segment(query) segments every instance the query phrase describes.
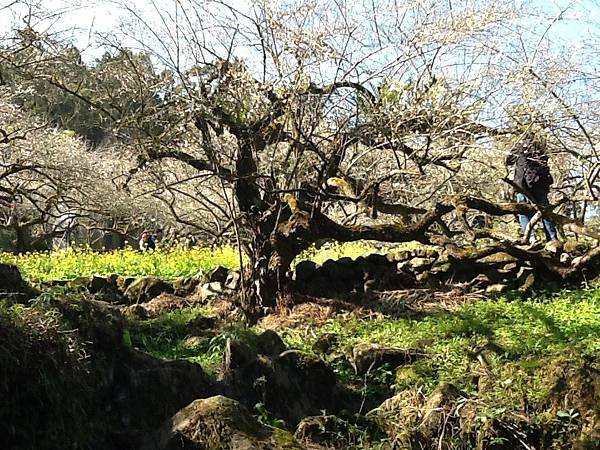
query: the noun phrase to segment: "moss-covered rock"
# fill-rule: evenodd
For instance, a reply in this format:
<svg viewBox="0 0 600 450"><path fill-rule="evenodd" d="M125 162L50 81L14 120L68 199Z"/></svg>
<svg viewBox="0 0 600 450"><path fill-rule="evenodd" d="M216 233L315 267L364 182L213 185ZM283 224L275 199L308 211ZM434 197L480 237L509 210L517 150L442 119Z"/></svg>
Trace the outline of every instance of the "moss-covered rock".
<svg viewBox="0 0 600 450"><path fill-rule="evenodd" d="M102 362L90 357L88 346L71 324L64 321L58 311L43 304L37 304L31 307L11 306L6 302L0 301L0 422L2 449L29 449L50 450L72 448L114 448L107 433L110 420L103 416L100 398L96 394L98 386L103 385Z"/></svg>
<svg viewBox="0 0 600 450"><path fill-rule="evenodd" d="M191 294L196 288L201 281L201 279L194 277L179 277L173 281L173 285L174 293L179 296L186 296Z"/></svg>
<svg viewBox="0 0 600 450"><path fill-rule="evenodd" d="M352 363L355 369L358 374L364 374L368 372L373 371L385 365L389 366L392 370L400 366L414 362L422 352L414 349L407 349L391 347L387 347L375 344L357 344L352 351Z"/></svg>
<svg viewBox="0 0 600 450"><path fill-rule="evenodd" d="M272 430L260 424L240 402L221 396L217 396L208 398L195 400L176 414L163 427L156 435L149 437L142 450L173 450L177 449L200 450L243 449L270 450L300 450L304 448L298 444L290 433L278 429Z"/></svg>
<svg viewBox="0 0 600 450"><path fill-rule="evenodd" d="M16 266L7 264L0 264L0 299L8 299L19 302L25 302L38 295L40 293L28 285L21 276L20 272Z"/></svg>
<svg viewBox="0 0 600 450"><path fill-rule="evenodd" d="M143 305L150 315L154 316L158 316L165 313L190 306L194 301L172 294L163 293Z"/></svg>
<svg viewBox="0 0 600 450"><path fill-rule="evenodd" d="M451 384L442 382L426 399L417 393L402 392L384 402L377 410L377 420L380 426L388 435L392 439L401 446L408 446L412 448L429 448L433 445L436 438L447 429L448 433L460 423L459 406L461 404L460 399L467 399L467 394L461 391Z"/></svg>
<svg viewBox="0 0 600 450"><path fill-rule="evenodd" d="M214 386L200 366L184 360L165 361L132 349L126 345L124 321L118 309L105 302L87 299L79 295L70 294L64 298L57 297L38 300L29 308L0 301L0 420L2 424L2 448L27 449L106 449L139 448L142 437L153 431L182 407L197 398L214 394Z"/></svg>
<svg viewBox="0 0 600 450"><path fill-rule="evenodd" d="M156 277L142 277L132 282L125 291L125 295L130 303L141 303L146 302L164 293L173 293L174 290L172 285Z"/></svg>
<svg viewBox="0 0 600 450"><path fill-rule="evenodd" d="M286 348L274 332L268 331L266 335L254 340L251 345L240 340L231 340L227 343L223 360L220 380L224 386L224 392L228 397L235 398L251 408L258 403L263 403L268 411L277 419L281 419L294 426L305 416L317 414L324 409L329 409L333 406L336 378L331 368L322 361L294 350L280 351Z"/></svg>

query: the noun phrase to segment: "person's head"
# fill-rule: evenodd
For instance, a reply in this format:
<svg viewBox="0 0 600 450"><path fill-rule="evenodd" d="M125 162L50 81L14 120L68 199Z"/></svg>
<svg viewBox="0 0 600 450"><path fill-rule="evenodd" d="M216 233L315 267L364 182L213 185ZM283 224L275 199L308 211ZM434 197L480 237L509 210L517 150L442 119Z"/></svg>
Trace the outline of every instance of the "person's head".
<svg viewBox="0 0 600 450"><path fill-rule="evenodd" d="M156 237L158 238L162 238L163 234L163 230L161 229L156 229L155 234Z"/></svg>
<svg viewBox="0 0 600 450"><path fill-rule="evenodd" d="M140 238L143 242L144 241L148 240L149 236L150 236L150 232L148 230L144 230L141 235Z"/></svg>
<svg viewBox="0 0 600 450"><path fill-rule="evenodd" d="M541 136L531 131L527 131L521 138L518 145L524 150L528 152L544 152L544 147L545 147L543 139Z"/></svg>

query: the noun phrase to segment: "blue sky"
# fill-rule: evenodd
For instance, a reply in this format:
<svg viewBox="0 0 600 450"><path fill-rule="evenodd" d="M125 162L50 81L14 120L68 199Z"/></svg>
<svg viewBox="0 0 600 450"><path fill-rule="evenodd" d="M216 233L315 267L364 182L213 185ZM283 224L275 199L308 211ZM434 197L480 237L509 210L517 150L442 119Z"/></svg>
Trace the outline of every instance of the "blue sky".
<svg viewBox="0 0 600 450"><path fill-rule="evenodd" d="M543 13L543 20L532 19L530 24L522 23L526 27L536 27L536 34L541 35L545 33L545 37L556 46L571 45L585 39L600 39L600 11L599 0L532 0L528 2ZM77 47L84 50L84 59L91 60L101 55L102 51L95 48L97 39L94 33L105 33L116 29L122 12L116 2L97 0L88 1L82 0L45 0L41 2L46 9L66 11L61 20L47 20L43 22L44 26L50 25L55 29L66 29L76 25L79 30L76 34ZM16 3L12 0L0 0L0 35L5 34L15 22L15 17L23 13L24 8L11 7L6 10L6 6ZM134 0L126 3L139 9L144 13L152 13L152 7L148 6L150 0ZM237 9L248 10L251 6L251 0L227 0L227 3L234 5ZM158 5L164 2L157 0Z"/></svg>
<svg viewBox="0 0 600 450"><path fill-rule="evenodd" d="M557 18L556 22L552 23L552 27L549 34L554 39L572 41L589 38L591 34L597 36L600 31L599 27L600 17L600 7L598 0L562 0L556 1L536 0L532 3L542 9L548 12L550 17Z"/></svg>

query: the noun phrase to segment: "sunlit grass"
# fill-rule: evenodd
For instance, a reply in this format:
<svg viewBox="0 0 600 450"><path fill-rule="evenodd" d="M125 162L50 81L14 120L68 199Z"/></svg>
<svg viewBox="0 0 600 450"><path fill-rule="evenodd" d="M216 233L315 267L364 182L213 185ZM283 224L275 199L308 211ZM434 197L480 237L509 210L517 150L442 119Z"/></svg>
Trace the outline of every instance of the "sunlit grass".
<svg viewBox="0 0 600 450"><path fill-rule="evenodd" d="M387 346L420 350L424 356L415 363L400 370L397 375L396 390L411 388L429 391L442 382L450 382L468 391L476 391L474 374L488 372L493 381L485 396L507 403L517 402L525 392L531 400L543 399L547 392L543 388L549 375L548 364L557 364L570 358L595 356L600 349L600 289L567 291L526 301L501 299L477 301L466 305L458 310L436 313L417 318L384 318L365 319L352 316L341 316L312 327L309 320L298 327L281 330L283 338L289 345L311 353L313 343L322 334L335 333L339 340L338 353L349 355L353 346L363 343L375 343ZM480 354L482 354L488 367L482 365Z"/></svg>
<svg viewBox="0 0 600 450"><path fill-rule="evenodd" d="M239 267L239 254L237 249L231 245L213 248L196 248L188 249L174 248L142 253L131 248L106 252L98 252L83 248L74 248L49 252L36 252L17 255L6 252L0 252L0 263L17 264L26 279L35 282L71 279L96 275L118 274L124 276L157 276L167 280L195 275L199 270L207 271L217 266L232 268ZM347 243L326 243L317 248L313 246L297 257L295 261L309 259L319 264L329 259L338 259L342 257L355 258L373 253L386 253L390 251L411 250L421 245L416 243L405 243L398 245L383 244L370 241L360 241Z"/></svg>

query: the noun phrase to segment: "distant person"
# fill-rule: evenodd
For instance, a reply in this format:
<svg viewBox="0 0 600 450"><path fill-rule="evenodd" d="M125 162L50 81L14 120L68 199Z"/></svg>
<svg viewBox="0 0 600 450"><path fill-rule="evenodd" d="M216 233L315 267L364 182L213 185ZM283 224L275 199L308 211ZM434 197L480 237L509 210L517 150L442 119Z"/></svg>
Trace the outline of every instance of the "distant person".
<svg viewBox="0 0 600 450"><path fill-rule="evenodd" d="M149 243L152 249L155 250L157 245L158 244L163 240L164 234L162 229L157 229L149 238Z"/></svg>
<svg viewBox="0 0 600 450"><path fill-rule="evenodd" d="M530 199L542 206L549 206L548 196L553 180L548 164L548 157L541 143L529 133L516 145L506 159L506 163L508 167L514 166L514 183L521 190L515 195L518 203L531 203ZM558 241L556 228L553 222L544 219L543 223L545 236L547 241ZM519 220L522 234L524 234L531 219L532 214L519 214Z"/></svg>
<svg viewBox="0 0 600 450"><path fill-rule="evenodd" d="M193 234L192 233L188 233L185 238L185 248L189 249L197 245L197 240Z"/></svg>
<svg viewBox="0 0 600 450"><path fill-rule="evenodd" d="M151 235L150 231L146 230L144 230L141 235L140 237L139 244L139 249L142 251L154 250L156 247L155 242L152 235Z"/></svg>

